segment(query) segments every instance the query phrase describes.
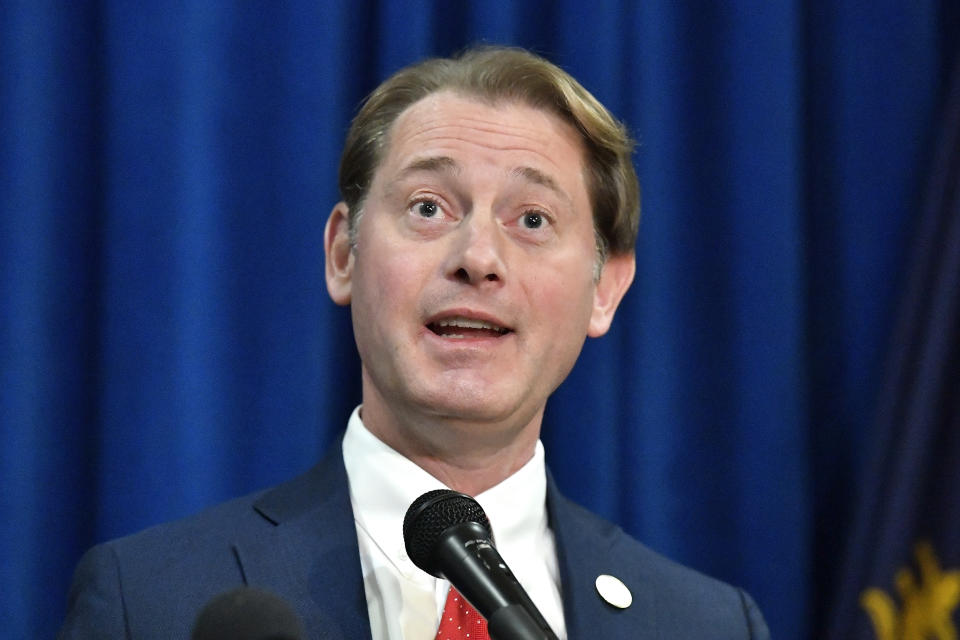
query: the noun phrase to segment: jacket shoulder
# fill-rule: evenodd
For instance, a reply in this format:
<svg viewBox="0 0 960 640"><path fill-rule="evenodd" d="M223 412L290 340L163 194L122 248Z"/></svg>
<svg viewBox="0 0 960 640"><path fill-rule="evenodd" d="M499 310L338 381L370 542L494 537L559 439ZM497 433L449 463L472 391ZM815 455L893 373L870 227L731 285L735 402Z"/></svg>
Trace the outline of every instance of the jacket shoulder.
<svg viewBox="0 0 960 640"><path fill-rule="evenodd" d="M674 561L651 549L612 523L575 504L555 491L550 496L551 525L556 536L567 619L571 638L588 637L599 622L609 625L607 637L668 638L676 640L692 638L768 639L769 635L765 622L754 602L746 592ZM620 609L608 603L597 587L596 580L599 575L610 575L624 584L631 593L632 602L626 609Z"/></svg>
<svg viewBox="0 0 960 640"><path fill-rule="evenodd" d="M259 529L267 529L271 525L252 508L262 491L206 509L182 519L153 526L136 533L96 545L85 553L77 565L68 597L68 613L59 638L182 637L199 609L212 595L242 583L242 569L236 556L235 540ZM139 630L149 626L148 635L144 636Z"/></svg>
<svg viewBox="0 0 960 640"><path fill-rule="evenodd" d="M128 637L145 638L188 637L190 624L202 606L213 596L243 584L256 583L268 585L287 569L279 560L278 525L289 522L295 527L316 517L317 510L338 514L338 519L352 527L345 477L336 446L321 463L305 473L282 484L221 503L184 518L154 526L98 545L89 550L78 563L68 598L67 618L61 630L60 638Z"/></svg>

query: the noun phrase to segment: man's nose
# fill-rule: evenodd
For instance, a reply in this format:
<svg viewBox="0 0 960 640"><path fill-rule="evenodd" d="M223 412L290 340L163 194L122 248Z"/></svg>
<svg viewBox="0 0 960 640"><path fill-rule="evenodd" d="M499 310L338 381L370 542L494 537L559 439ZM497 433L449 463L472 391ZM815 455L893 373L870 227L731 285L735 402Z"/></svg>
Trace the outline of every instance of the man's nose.
<svg viewBox="0 0 960 640"><path fill-rule="evenodd" d="M456 232L458 240L453 243L452 249L450 274L459 281L469 284L479 284L485 282L502 282L506 272L502 231L496 219L487 211L472 211L461 223Z"/></svg>

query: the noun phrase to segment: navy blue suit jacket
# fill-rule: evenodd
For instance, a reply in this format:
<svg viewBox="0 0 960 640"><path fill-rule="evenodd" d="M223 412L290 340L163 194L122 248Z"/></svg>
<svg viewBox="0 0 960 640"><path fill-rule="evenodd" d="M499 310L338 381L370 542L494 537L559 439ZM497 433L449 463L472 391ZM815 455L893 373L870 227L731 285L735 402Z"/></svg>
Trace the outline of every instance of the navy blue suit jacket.
<svg viewBox="0 0 960 640"><path fill-rule="evenodd" d="M309 637L318 640L370 640L370 631L357 540L340 446L336 447L312 470L275 488L228 502L186 519L162 525L92 548L78 564L70 594L68 614L59 636L64 639L187 639L197 614L213 596L245 583L275 592L292 605L305 624ZM562 497L551 479L548 483L548 514L556 538L566 622L570 640L589 640L594 638L655 640L762 639L770 637L760 612L746 593L671 562L640 544L621 530ZM633 593L633 604L623 611L610 606L598 594L593 583L600 573L619 577Z"/></svg>

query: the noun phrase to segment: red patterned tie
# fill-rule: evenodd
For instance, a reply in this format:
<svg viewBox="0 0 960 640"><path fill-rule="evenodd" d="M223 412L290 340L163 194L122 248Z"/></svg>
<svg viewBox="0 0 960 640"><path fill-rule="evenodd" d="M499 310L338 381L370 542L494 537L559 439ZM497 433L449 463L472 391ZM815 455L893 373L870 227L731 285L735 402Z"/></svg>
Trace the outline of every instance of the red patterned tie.
<svg viewBox="0 0 960 640"><path fill-rule="evenodd" d="M435 640L489 640L486 621L460 593L451 586L447 598L437 634Z"/></svg>

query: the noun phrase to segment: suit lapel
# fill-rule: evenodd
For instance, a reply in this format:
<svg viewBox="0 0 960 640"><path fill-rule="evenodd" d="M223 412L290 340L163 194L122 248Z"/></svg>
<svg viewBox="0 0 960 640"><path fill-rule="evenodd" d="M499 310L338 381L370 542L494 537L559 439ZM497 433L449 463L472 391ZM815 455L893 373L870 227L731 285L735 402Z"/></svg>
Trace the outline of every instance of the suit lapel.
<svg viewBox="0 0 960 640"><path fill-rule="evenodd" d="M269 589L288 600L302 617L310 637L319 640L370 640L370 629L355 527L341 447L338 442L318 465L306 473L268 492L255 503L254 508L272 525L267 533L238 543L235 549L247 582Z"/></svg>
<svg viewBox="0 0 960 640"><path fill-rule="evenodd" d="M558 490L551 476L548 472L547 508L556 542L566 625L569 640L593 638L629 638L637 640L652 640L658 637L655 595L651 589L624 574L624 560L617 551L617 541L624 535L616 526L602 520L566 499ZM596 578L603 574L611 575L625 582L633 597L633 602L628 609L618 609L607 603L600 595L596 587Z"/></svg>

